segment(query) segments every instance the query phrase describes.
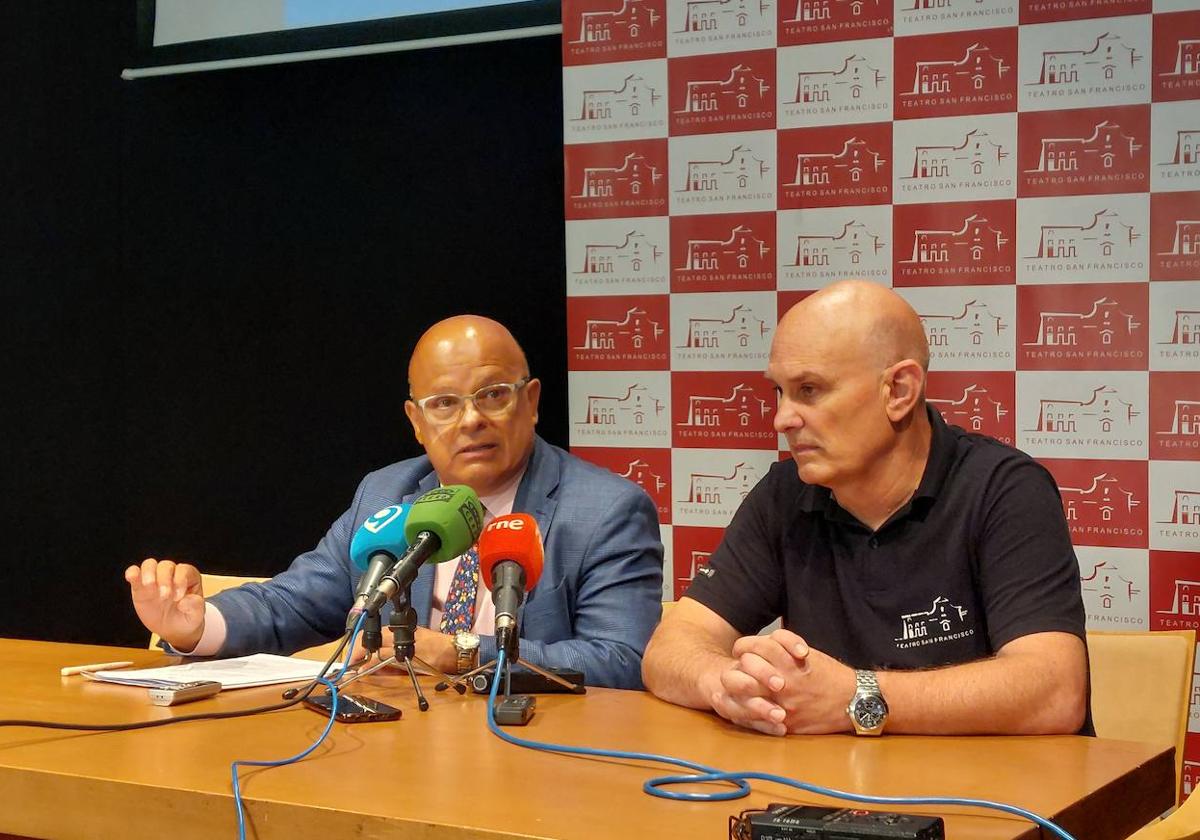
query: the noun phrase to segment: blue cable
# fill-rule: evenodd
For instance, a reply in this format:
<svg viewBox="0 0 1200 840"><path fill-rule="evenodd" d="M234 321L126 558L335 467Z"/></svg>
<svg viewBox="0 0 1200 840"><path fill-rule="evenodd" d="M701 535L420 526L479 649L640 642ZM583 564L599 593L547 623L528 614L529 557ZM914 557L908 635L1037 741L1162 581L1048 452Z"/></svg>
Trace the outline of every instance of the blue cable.
<svg viewBox="0 0 1200 840"><path fill-rule="evenodd" d="M238 840L246 840L245 818L238 772L239 767L246 766L276 767L291 764L302 760L314 751L328 736L336 719L338 704L338 690L336 685L331 679L322 677L315 681L326 686L332 698L329 719L320 736L308 747L294 756L279 760L235 760L231 765L232 785L235 801L238 824ZM363 612L355 624L351 637L347 645L346 657L334 679L339 678L349 668L357 638L365 617Z"/></svg>
<svg viewBox="0 0 1200 840"><path fill-rule="evenodd" d="M658 754L591 748L539 742L517 737L501 730L495 721L494 708L501 680L499 676L505 666L505 654L502 649L497 655L497 678L493 680L487 707L488 728L494 735L512 744L530 749L560 753L655 762L679 766L699 772L691 774L658 777L647 780L643 785L643 791L650 795L666 799L686 801L725 801L745 797L752 790L747 780L768 781L829 797L864 803L890 805L951 805L993 809L1021 817L1051 832L1063 840L1076 840L1069 833L1052 822L1034 813L1016 806L979 799L944 797L886 797L846 792L773 774L754 771L725 772L686 760ZM660 789L666 785L705 783L709 782L731 782L735 789L708 793L676 792Z"/></svg>

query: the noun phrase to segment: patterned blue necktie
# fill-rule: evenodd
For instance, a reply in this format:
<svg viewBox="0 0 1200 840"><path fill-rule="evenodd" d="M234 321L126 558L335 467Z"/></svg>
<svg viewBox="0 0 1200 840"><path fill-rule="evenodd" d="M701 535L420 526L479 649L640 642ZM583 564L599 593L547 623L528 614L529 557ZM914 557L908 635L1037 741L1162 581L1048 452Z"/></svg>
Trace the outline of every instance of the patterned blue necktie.
<svg viewBox="0 0 1200 840"><path fill-rule="evenodd" d="M444 607L441 623L441 632L452 635L460 631L469 631L474 623L476 595L478 587L479 565L477 549L473 546L461 557L451 583Z"/></svg>

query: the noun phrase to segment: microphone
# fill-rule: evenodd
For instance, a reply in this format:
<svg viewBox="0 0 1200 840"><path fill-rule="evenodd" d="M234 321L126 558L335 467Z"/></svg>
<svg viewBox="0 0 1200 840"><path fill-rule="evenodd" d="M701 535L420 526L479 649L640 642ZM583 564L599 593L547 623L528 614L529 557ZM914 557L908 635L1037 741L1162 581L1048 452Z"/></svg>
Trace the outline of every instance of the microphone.
<svg viewBox="0 0 1200 840"><path fill-rule="evenodd" d="M382 578L391 571L399 558L405 554L409 545L403 529L412 507L409 503L386 507L368 518L353 536L350 546L350 557L355 566L364 572L356 589L354 602L347 618L347 629L352 629L359 615L366 606L370 595L378 586Z"/></svg>
<svg viewBox="0 0 1200 840"><path fill-rule="evenodd" d="M535 519L528 514L520 513L497 517L488 524L479 540L478 551L481 571L484 580L491 591L496 614L495 623L498 647L506 650L515 637L517 613L525 598L525 593L533 588L539 580L543 566L543 550L541 534Z"/></svg>
<svg viewBox="0 0 1200 840"><path fill-rule="evenodd" d="M404 526L404 534L409 547L368 596L365 608L369 613L376 613L398 590L410 586L423 563L441 563L461 555L476 542L482 528L483 508L475 492L465 485L451 485L431 490L413 502Z"/></svg>

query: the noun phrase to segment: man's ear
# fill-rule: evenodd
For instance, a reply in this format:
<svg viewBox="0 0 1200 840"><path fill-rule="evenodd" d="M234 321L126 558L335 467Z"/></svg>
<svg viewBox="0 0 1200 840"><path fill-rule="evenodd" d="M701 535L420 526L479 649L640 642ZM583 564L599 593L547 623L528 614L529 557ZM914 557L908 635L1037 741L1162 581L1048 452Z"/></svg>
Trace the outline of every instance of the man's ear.
<svg viewBox="0 0 1200 840"><path fill-rule="evenodd" d="M924 390L925 373L920 364L911 359L906 359L892 366L885 378L886 396L886 409L890 420L894 423L902 422L911 415Z"/></svg>
<svg viewBox="0 0 1200 840"><path fill-rule="evenodd" d="M527 398L530 402L532 413L532 419L535 426L538 421L538 409L540 397L540 380L536 378L531 378L524 388Z"/></svg>
<svg viewBox="0 0 1200 840"><path fill-rule="evenodd" d="M406 400L404 406L406 415L413 429L414 435L417 441L420 445L424 446L421 429L419 421L420 417L420 410L412 400Z"/></svg>

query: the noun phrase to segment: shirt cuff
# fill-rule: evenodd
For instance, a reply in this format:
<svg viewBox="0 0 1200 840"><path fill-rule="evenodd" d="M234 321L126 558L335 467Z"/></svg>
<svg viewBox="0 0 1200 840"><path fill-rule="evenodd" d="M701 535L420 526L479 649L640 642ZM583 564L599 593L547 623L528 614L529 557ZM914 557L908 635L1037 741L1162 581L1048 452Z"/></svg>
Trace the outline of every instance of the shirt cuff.
<svg viewBox="0 0 1200 840"><path fill-rule="evenodd" d="M223 645L227 635L227 628L225 620L218 608L210 602L205 601L205 621L203 633L200 639L192 651L183 651L176 649L177 653L187 656L210 656L216 654Z"/></svg>

